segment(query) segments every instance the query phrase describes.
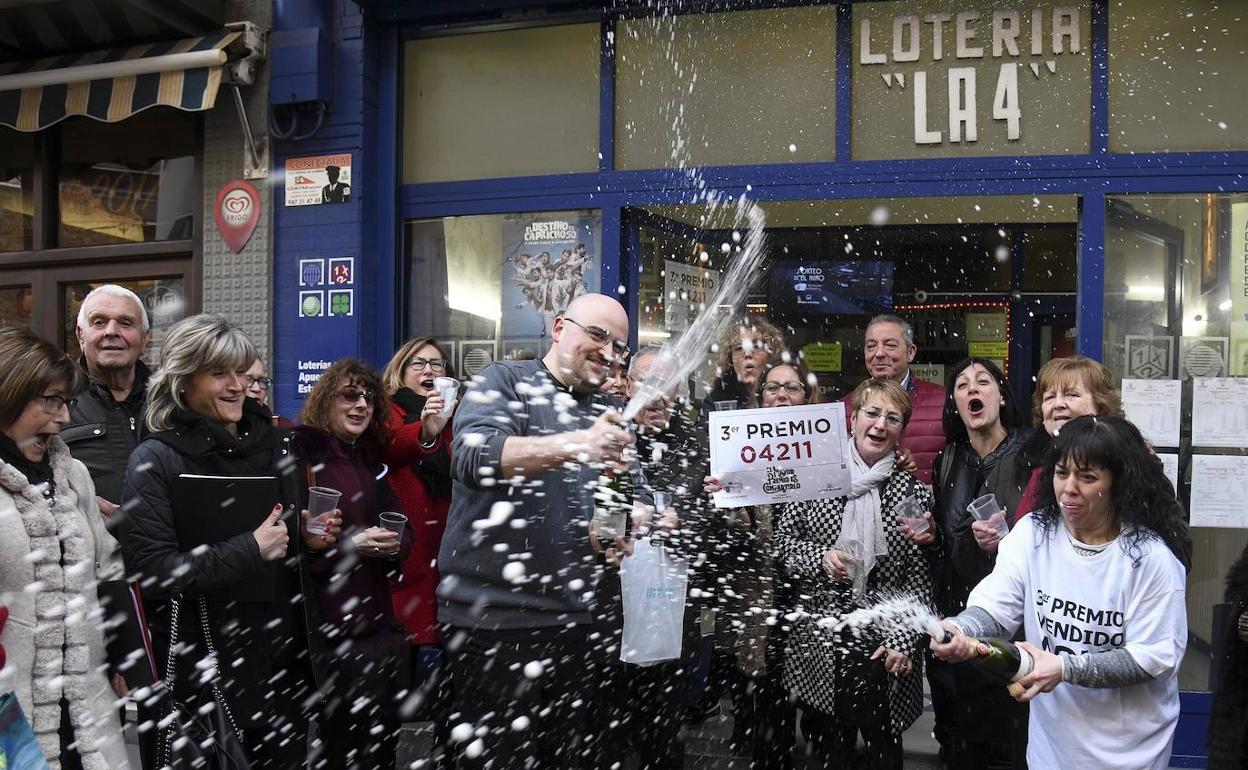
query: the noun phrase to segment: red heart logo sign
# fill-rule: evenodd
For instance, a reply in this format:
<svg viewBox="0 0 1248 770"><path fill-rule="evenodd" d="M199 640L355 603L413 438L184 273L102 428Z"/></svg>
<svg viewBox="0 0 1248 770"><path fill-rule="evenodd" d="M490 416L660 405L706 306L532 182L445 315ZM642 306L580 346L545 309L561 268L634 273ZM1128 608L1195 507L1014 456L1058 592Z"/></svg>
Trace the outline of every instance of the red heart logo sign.
<svg viewBox="0 0 1248 770"><path fill-rule="evenodd" d="M222 187L217 196L215 210L215 220L217 227L228 247L235 253L241 252L252 235L259 220L260 204L258 192L252 184L243 180L235 180Z"/></svg>

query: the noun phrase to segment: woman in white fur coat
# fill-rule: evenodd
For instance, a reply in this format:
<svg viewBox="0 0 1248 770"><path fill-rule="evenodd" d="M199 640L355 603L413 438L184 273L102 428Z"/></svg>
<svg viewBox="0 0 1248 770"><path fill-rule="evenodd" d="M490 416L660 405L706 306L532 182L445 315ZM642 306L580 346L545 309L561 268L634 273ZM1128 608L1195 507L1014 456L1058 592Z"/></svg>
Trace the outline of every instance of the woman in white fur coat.
<svg viewBox="0 0 1248 770"><path fill-rule="evenodd" d="M96 581L122 576L116 541L106 532L96 504L94 485L84 465L73 459L58 432L69 420L68 402L84 383L80 370L62 351L27 330L0 329L0 483L0 603L11 611L0 637L8 662L0 673L0 692L14 691L52 770L115 770L129 767L114 692L107 675L102 615L96 595Z"/></svg>

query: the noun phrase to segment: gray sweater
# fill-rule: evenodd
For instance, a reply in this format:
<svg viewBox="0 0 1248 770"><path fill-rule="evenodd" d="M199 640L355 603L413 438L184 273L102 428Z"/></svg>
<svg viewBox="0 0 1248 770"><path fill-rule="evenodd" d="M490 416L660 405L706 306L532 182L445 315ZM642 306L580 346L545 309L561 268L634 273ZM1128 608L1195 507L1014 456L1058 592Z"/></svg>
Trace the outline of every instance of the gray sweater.
<svg viewBox="0 0 1248 770"><path fill-rule="evenodd" d="M604 565L589 544L588 528L599 471L578 463L568 463L526 479L503 480L501 461L504 442L511 437L536 437L588 428L610 401L599 394L579 395L568 392L552 378L541 361L509 361L492 364L476 376L455 415L452 454L452 502L437 561L442 578L439 588L439 620L453 626L486 629L522 629L590 622L595 588ZM639 471L634 473L640 498L645 496Z"/></svg>

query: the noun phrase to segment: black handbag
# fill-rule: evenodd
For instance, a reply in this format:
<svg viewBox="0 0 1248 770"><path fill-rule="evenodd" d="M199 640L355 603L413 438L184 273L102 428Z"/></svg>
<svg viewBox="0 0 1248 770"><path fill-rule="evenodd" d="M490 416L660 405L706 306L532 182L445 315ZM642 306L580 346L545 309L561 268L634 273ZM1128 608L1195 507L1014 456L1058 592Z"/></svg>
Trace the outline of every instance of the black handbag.
<svg viewBox="0 0 1248 770"><path fill-rule="evenodd" d="M219 687L217 668L218 657L209 628L204 596L198 596L198 611L202 635L214 669L214 675L193 694L175 692L175 664L178 644L181 595L176 593L171 600L170 619L170 647L167 661L165 681L168 709L162 721L158 741L158 767L179 770L186 768L209 770L250 770L251 765L243 746L243 733L237 726L230 708Z"/></svg>

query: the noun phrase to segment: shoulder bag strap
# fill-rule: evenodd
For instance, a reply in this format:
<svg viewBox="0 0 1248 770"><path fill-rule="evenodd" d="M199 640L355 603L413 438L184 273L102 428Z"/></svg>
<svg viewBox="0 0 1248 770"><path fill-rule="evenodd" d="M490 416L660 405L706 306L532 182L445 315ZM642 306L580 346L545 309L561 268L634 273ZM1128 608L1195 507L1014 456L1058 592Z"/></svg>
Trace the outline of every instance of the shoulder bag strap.
<svg viewBox="0 0 1248 770"><path fill-rule="evenodd" d="M205 645L211 657L213 674L210 684L216 703L220 707L232 729L240 738L241 743L243 733L235 721L230 708L219 687L220 677L220 660L209 627L205 597L201 594L198 598L198 605L200 625Z"/></svg>

